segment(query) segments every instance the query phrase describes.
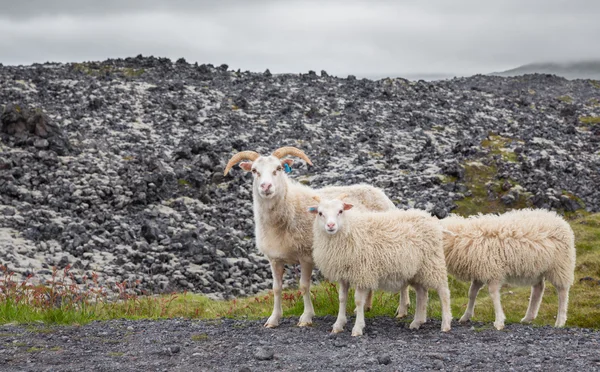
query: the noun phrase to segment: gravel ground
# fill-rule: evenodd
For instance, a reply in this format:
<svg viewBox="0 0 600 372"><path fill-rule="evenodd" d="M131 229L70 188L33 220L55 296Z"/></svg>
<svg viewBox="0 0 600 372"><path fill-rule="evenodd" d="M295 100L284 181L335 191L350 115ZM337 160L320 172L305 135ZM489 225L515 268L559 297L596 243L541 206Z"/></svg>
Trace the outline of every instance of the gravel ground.
<svg viewBox="0 0 600 372"><path fill-rule="evenodd" d="M296 319L286 318L278 329L264 329L261 321L220 320L216 321L192 321L188 320L95 322L85 326L44 328L5 325L0 328L0 370L39 371L77 371L86 370L109 371L309 371L400 371L443 370L512 371L587 371L600 370L600 332L584 329L557 329L550 327L533 327L514 324L501 331L492 330L490 326L476 323L463 325L453 324L453 329L445 334L439 331L440 323L436 321L425 324L419 331L410 331L405 325L391 318L368 319L365 337L351 338L349 331L336 335L328 334L334 317L317 318L315 325L309 328L298 328L293 325Z"/></svg>

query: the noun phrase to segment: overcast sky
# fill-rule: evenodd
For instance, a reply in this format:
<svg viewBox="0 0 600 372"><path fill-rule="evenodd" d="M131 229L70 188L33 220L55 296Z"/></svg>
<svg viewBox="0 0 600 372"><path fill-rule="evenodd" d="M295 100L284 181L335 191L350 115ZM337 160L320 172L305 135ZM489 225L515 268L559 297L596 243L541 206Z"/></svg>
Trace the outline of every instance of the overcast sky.
<svg viewBox="0 0 600 372"><path fill-rule="evenodd" d="M253 71L300 72L325 70L336 75L355 74L359 76L450 73L461 75L505 70L532 62L600 59L600 0L378 0L310 1L276 0L156 1L150 0L0 0L0 64L26 64L49 61L70 62L142 55L166 56L174 60L182 56L189 62L227 64L232 68Z"/></svg>

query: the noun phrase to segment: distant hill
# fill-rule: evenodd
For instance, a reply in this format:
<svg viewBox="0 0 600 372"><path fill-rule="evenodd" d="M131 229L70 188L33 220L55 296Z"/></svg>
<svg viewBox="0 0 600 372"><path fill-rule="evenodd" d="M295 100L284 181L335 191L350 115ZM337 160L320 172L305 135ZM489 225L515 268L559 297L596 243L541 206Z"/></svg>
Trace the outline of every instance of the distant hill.
<svg viewBox="0 0 600 372"><path fill-rule="evenodd" d="M504 76L513 76L526 74L539 73L553 74L564 77L568 79L600 79L600 60L594 61L586 61L567 63L534 63L521 66L516 68L501 72L494 72L489 75Z"/></svg>

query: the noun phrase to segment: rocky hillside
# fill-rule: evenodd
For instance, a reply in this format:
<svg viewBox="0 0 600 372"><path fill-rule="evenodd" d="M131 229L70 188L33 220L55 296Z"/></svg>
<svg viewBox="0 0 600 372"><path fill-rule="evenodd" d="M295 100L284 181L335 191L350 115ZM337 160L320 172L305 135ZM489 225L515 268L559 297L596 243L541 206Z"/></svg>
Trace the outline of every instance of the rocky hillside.
<svg viewBox="0 0 600 372"><path fill-rule="evenodd" d="M584 61L567 63L534 63L521 66L506 71L493 73L492 75L503 76L513 76L536 73L553 74L570 79L600 79L600 61L596 60L592 60L588 61Z"/></svg>
<svg viewBox="0 0 600 372"><path fill-rule="evenodd" d="M254 244L250 177L236 167L226 178L221 173L233 152L250 149L265 153L285 144L302 148L314 162L313 168L298 160L290 177L315 187L366 182L382 187L399 208L423 208L442 218L452 211L465 214L529 206L555 209L563 212L600 210L600 83L593 81L572 81L548 75L531 75L515 78L480 76L435 82L413 82L401 79L363 80L327 76L327 72L289 75L232 71L225 66L193 65L185 62L142 56L96 63L0 66L1 141L0 148L0 262L23 275L32 274L39 280L47 280L53 266L71 265L77 282L97 271L101 282L109 286L122 281L139 281L138 290L158 291L184 289L227 297L251 294L270 287L270 272L266 261L257 252Z"/></svg>

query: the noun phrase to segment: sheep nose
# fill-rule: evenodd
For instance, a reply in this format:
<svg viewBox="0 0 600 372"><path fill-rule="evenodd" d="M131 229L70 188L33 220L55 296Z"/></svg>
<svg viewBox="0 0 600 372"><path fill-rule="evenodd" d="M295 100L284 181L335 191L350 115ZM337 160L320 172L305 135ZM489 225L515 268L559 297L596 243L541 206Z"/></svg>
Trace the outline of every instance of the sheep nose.
<svg viewBox="0 0 600 372"><path fill-rule="evenodd" d="M260 184L261 189L264 191L269 191L269 189L270 189L272 185L271 183L264 182Z"/></svg>
<svg viewBox="0 0 600 372"><path fill-rule="evenodd" d="M327 228L332 229L335 227L335 223L327 223Z"/></svg>

